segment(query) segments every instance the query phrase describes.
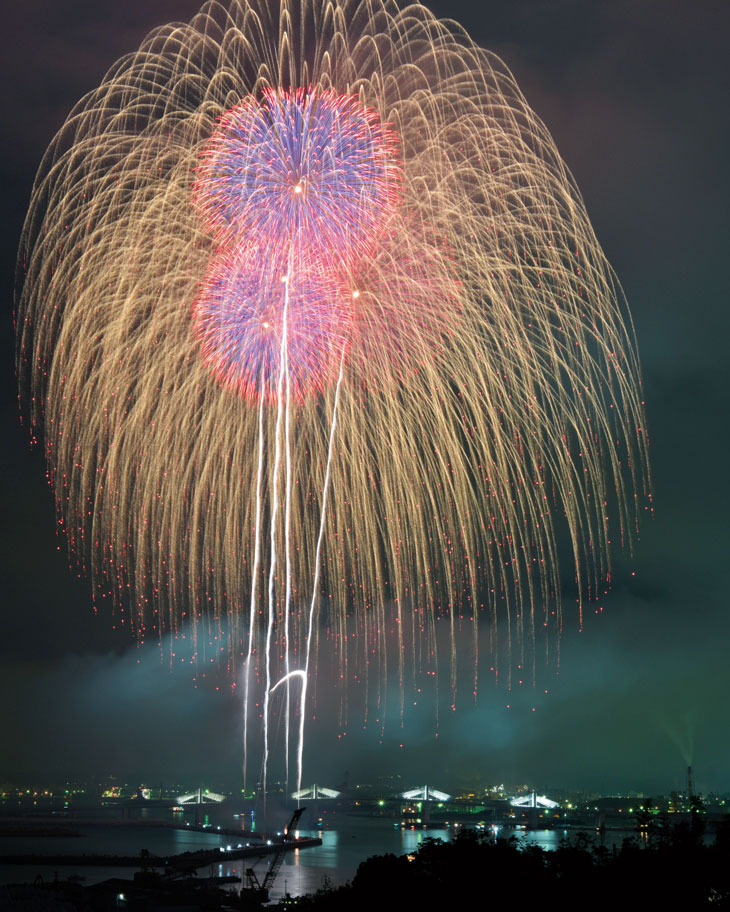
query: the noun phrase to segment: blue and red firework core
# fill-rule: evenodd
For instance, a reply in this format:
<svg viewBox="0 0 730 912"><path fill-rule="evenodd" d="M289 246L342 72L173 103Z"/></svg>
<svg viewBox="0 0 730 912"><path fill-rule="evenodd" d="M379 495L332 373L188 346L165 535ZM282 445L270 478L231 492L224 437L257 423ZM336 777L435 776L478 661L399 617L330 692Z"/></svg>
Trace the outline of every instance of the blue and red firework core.
<svg viewBox="0 0 730 912"><path fill-rule="evenodd" d="M262 392L269 399L276 395L280 375L286 275L266 262L266 251L236 250L219 256L213 261L194 307L193 320L205 361L221 385L251 401L256 401ZM348 305L338 284L325 270L298 268L289 291L286 352L290 393L298 399L322 389L336 372L339 359L347 341Z"/></svg>
<svg viewBox="0 0 730 912"><path fill-rule="evenodd" d="M347 341L352 315L352 274L363 260L374 255L380 240L402 204L402 183L398 136L354 96L313 88L265 89L260 99L251 95L223 115L202 151L195 186L196 201L207 231L212 235L215 254L194 306L193 320L205 361L221 384L249 399L275 396L280 372L281 346L285 309L287 314L287 361L291 391L298 398L320 390L328 381Z"/></svg>
<svg viewBox="0 0 730 912"><path fill-rule="evenodd" d="M251 95L224 114L202 152L197 183L203 213L217 242L225 247L248 238L265 242L269 250L284 254L293 243L317 261L350 265L371 249L399 202L401 181L398 136L381 122L375 112L363 106L356 96L340 95L330 90L265 89L260 100Z"/></svg>

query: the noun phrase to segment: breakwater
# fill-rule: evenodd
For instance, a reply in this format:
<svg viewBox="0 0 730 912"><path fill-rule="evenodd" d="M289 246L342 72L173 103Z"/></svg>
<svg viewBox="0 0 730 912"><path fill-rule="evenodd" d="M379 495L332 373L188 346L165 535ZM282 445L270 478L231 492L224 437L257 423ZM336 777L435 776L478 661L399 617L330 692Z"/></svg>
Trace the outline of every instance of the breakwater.
<svg viewBox="0 0 730 912"><path fill-rule="evenodd" d="M135 855L81 854L17 854L0 856L0 864L16 865L25 864L61 866L92 866L161 868L171 870L195 869L216 863L233 861L248 858L254 858L318 846L322 845L322 839L317 837L304 837L284 842L257 843L252 845L240 845L193 851L164 856L142 853Z"/></svg>

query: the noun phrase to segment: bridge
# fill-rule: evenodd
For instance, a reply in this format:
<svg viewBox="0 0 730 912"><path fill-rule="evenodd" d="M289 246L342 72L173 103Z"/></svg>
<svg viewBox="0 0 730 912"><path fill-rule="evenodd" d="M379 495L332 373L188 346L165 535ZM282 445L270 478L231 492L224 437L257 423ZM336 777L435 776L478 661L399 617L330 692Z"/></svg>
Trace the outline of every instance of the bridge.
<svg viewBox="0 0 730 912"><path fill-rule="evenodd" d="M442 802L449 801L452 796L446 793L436 789L428 785L424 785L415 789L409 790L401 793L400 797L406 800L415 801L437 801Z"/></svg>
<svg viewBox="0 0 730 912"><path fill-rule="evenodd" d="M182 806L187 805L214 804L223 802L227 796L213 792L207 789L199 788L196 791L176 797L177 804Z"/></svg>
<svg viewBox="0 0 730 912"><path fill-rule="evenodd" d="M334 799L340 797L341 793L336 790L320 786L316 783L311 786L292 793L291 798L300 801L309 801L323 799Z"/></svg>
<svg viewBox="0 0 730 912"><path fill-rule="evenodd" d="M510 800L511 807L532 808L536 808L551 809L559 806L557 802L547 798L546 796L539 796L534 790L526 796L516 797Z"/></svg>

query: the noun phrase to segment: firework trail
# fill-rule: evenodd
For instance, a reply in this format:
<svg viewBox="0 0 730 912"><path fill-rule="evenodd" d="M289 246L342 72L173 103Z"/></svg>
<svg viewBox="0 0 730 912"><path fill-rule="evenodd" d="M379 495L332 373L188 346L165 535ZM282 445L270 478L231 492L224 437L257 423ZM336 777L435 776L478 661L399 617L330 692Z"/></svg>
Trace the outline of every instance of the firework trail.
<svg viewBox="0 0 730 912"><path fill-rule="evenodd" d="M402 687L409 655L434 666L438 619L451 626L451 688L456 689L456 628L472 624L476 684L478 620L490 631L489 666L509 677L514 664L534 668L539 645L553 652L561 627L559 558L567 549L581 603L607 587L612 546L631 547L640 514L649 507L647 445L635 341L621 289L596 240L574 181L501 60L476 47L457 24L439 21L423 6L356 0L233 0L207 3L191 22L158 28L74 108L40 165L19 258L17 365L33 433L42 426L59 519L72 553L140 638L192 626L200 659L210 643L229 664L244 664L244 757L253 712L263 726L268 756L273 698L284 706L287 765L290 727L297 732L297 781L301 780L303 732L319 630L330 639L339 662L384 693L391 639Z"/></svg>

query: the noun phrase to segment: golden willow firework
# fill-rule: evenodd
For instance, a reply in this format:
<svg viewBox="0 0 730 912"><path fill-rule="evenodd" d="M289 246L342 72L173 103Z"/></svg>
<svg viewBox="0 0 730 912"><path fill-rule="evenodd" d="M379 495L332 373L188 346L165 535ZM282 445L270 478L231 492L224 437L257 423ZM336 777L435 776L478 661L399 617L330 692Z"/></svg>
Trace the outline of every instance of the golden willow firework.
<svg viewBox="0 0 730 912"><path fill-rule="evenodd" d="M646 494L647 454L636 347L620 288L596 240L574 181L501 60L476 47L456 23L439 21L423 6L353 0L234 0L208 3L191 22L157 29L76 106L42 162L23 236L18 311L18 369L34 426L43 424L52 482L69 545L103 593L111 590L139 636L189 624L207 640L225 631L230 655L256 671L265 727L278 681L306 689L312 643L325 622L342 665L358 657L361 674L383 686L391 636L400 680L410 650L433 654L437 618L451 623L452 683L456 674L454 626L462 616L491 630L490 668L533 662L538 627L549 645L561 628L558 539L569 541L580 598L594 595L609 577L611 543L630 544ZM327 173L343 178L337 154L354 163L337 201L305 218L292 200L271 203L268 143L276 141L284 188L316 202Z"/></svg>

